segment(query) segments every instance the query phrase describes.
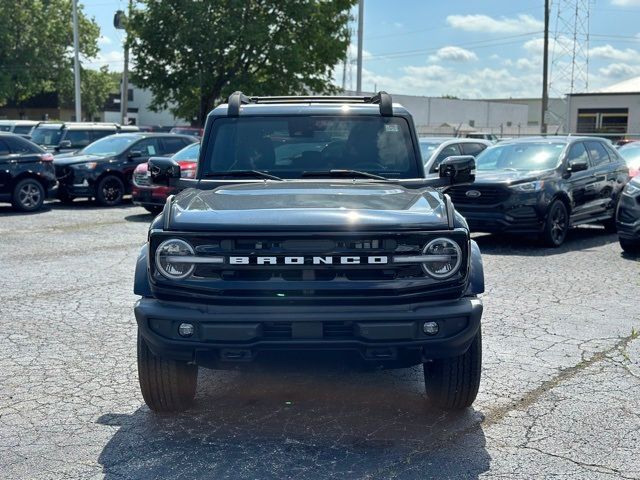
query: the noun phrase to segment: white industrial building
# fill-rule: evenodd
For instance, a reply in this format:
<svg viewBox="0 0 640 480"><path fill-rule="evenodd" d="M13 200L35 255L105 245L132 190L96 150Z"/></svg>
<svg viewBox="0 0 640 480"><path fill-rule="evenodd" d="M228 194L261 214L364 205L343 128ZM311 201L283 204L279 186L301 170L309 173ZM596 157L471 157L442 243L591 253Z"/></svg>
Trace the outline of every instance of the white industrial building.
<svg viewBox="0 0 640 480"><path fill-rule="evenodd" d="M638 136L640 132L640 77L636 77L597 91L588 93L576 93L568 95L568 106L569 128L571 132L580 133L592 133L623 136L627 134Z"/></svg>

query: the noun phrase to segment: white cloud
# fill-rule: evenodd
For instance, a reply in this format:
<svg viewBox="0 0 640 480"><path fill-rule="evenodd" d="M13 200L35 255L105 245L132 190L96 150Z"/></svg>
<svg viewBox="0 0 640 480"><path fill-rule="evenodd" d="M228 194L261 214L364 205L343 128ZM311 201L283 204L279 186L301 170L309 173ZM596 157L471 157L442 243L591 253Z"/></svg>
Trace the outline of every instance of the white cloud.
<svg viewBox="0 0 640 480"><path fill-rule="evenodd" d="M635 7L636 6L640 6L640 0L611 0L611 4L613 5L626 7L627 6L631 6Z"/></svg>
<svg viewBox="0 0 640 480"><path fill-rule="evenodd" d="M565 36L560 36L557 41L551 37L549 40L549 51L551 56L554 51L558 51L562 46L566 49L571 49L572 47L573 40ZM536 38L527 41L523 44L523 48L528 52L532 54L542 54L544 45L544 38Z"/></svg>
<svg viewBox="0 0 640 480"><path fill-rule="evenodd" d="M113 51L106 52L100 51L96 57L90 60L83 61L83 65L88 68L98 69L105 64L111 71L123 71L124 67L124 54L122 50L111 50Z"/></svg>
<svg viewBox="0 0 640 480"><path fill-rule="evenodd" d="M515 60L508 59L504 61L504 65L509 67L513 67L519 70L524 71L540 71L542 63L540 56L534 56L532 57L527 57L519 58Z"/></svg>
<svg viewBox="0 0 640 480"><path fill-rule="evenodd" d="M603 76L608 78L617 79L621 79L628 78L640 75L640 66L636 65L630 65L622 63L613 63L599 69L598 72Z"/></svg>
<svg viewBox="0 0 640 480"><path fill-rule="evenodd" d="M431 55L429 58L430 61L438 61L445 60L443 61L466 62L473 61L478 59L477 55L473 52L469 50L460 47L452 46L445 46L447 47L440 48L435 55Z"/></svg>
<svg viewBox="0 0 640 480"><path fill-rule="evenodd" d="M113 43L111 39L110 38L103 35L102 35L97 39L98 45L103 46L110 45Z"/></svg>
<svg viewBox="0 0 640 480"><path fill-rule="evenodd" d="M355 61L357 58L357 51L358 49L357 44L350 44L348 48L347 54L349 59L353 59ZM371 53L365 49L363 47L363 53L362 51L363 59L367 59L371 57Z"/></svg>
<svg viewBox="0 0 640 480"><path fill-rule="evenodd" d="M498 33L526 33L528 32L542 30L544 26L543 22L529 15L523 14L511 18L503 17L497 19L486 15L477 14L473 15L449 15L446 20L448 24L455 28L467 31Z"/></svg>
<svg viewBox="0 0 640 480"><path fill-rule="evenodd" d="M624 50L620 50L608 44L601 46L591 48L589 52L591 57L608 59L623 62L630 62L634 63L639 57L638 51L628 48Z"/></svg>

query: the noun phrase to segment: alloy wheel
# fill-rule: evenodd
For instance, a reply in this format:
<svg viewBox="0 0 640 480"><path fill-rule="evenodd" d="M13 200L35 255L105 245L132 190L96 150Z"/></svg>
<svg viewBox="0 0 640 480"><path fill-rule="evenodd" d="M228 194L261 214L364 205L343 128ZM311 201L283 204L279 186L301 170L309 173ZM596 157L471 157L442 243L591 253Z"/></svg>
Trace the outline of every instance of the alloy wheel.
<svg viewBox="0 0 640 480"><path fill-rule="evenodd" d="M30 209L36 207L40 203L41 199L41 190L33 183L29 182L22 186L18 192L18 198L21 205L26 209Z"/></svg>
<svg viewBox="0 0 640 480"><path fill-rule="evenodd" d="M556 205L556 206L551 214L551 235L553 239L554 243L558 244L558 245L562 243L566 235L567 225L567 215L565 210L561 204Z"/></svg>

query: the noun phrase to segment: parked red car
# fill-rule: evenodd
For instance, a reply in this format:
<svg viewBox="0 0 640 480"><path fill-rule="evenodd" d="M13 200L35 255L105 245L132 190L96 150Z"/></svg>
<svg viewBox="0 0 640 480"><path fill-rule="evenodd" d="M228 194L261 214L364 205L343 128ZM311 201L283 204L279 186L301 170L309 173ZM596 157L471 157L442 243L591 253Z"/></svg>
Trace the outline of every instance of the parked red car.
<svg viewBox="0 0 640 480"><path fill-rule="evenodd" d="M134 171L132 179L132 198L134 204L142 206L154 215L159 213L163 208L166 200L168 196L176 193L180 190L175 187L151 185L147 162L139 164ZM200 148L200 143L194 143L175 153L171 159L177 161L181 168L181 176L184 178L194 178L197 166L197 161Z"/></svg>

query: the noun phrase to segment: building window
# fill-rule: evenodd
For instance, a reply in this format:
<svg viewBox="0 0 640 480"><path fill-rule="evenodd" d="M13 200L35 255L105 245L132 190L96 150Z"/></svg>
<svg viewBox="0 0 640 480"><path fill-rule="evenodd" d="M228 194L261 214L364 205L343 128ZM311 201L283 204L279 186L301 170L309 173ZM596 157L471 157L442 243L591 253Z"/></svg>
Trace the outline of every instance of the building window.
<svg viewBox="0 0 640 480"><path fill-rule="evenodd" d="M579 109L577 119L577 133L627 133L628 121L628 109L624 108L614 108L610 109Z"/></svg>

